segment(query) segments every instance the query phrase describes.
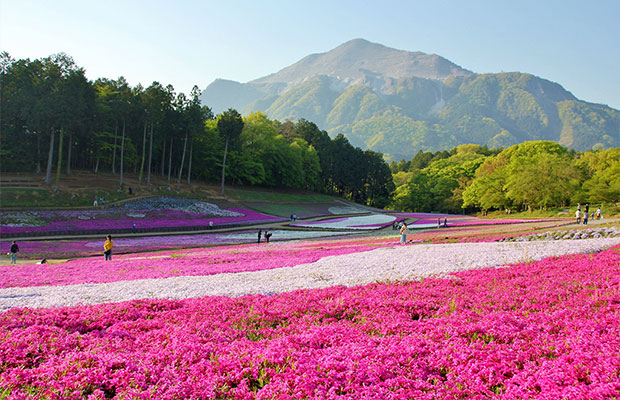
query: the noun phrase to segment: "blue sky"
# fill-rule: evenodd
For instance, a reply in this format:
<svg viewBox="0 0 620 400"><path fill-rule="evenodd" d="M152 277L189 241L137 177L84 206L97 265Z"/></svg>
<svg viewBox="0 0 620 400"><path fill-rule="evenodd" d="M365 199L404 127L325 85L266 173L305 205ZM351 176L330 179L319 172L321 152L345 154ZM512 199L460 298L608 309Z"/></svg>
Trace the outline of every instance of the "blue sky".
<svg viewBox="0 0 620 400"><path fill-rule="evenodd" d="M515 1L412 1L318 0L310 1L280 0L178 1L0 0L0 49L8 52L15 58L38 58L62 51L73 57L91 80L99 77L116 78L122 75L133 85L140 83L147 86L154 80L174 86L177 91L188 93L194 84L203 89L217 77L245 82L277 71L312 53L325 52L350 39L362 38L398 49L438 54L476 73L511 71L528 72L559 83L582 100L620 107L620 0L577 1L573 0Z"/></svg>

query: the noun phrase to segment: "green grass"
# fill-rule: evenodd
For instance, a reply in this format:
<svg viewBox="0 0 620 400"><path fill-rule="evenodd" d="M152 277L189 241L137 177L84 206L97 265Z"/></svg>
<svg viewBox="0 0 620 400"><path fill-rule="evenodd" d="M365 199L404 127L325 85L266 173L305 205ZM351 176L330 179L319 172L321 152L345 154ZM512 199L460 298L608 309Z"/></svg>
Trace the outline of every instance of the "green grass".
<svg viewBox="0 0 620 400"><path fill-rule="evenodd" d="M264 204L252 204L253 208L260 212L272 215L288 218L291 214L303 215L308 214L313 214L306 207L295 205L283 205L266 203Z"/></svg>
<svg viewBox="0 0 620 400"><path fill-rule="evenodd" d="M326 195L318 194L292 193L285 193L273 191L260 191L237 189L226 189L226 194L231 197L237 200L254 201L279 202L295 202L299 203L320 202L329 202L334 201L332 197Z"/></svg>
<svg viewBox="0 0 620 400"><path fill-rule="evenodd" d="M42 188L21 189L19 188L2 188L0 191L0 208L10 207L31 208L46 207L59 208L92 206L93 202L95 196L104 197L106 202L109 203L130 197L126 193L114 192L108 192L100 190L72 191L54 191L50 189Z"/></svg>

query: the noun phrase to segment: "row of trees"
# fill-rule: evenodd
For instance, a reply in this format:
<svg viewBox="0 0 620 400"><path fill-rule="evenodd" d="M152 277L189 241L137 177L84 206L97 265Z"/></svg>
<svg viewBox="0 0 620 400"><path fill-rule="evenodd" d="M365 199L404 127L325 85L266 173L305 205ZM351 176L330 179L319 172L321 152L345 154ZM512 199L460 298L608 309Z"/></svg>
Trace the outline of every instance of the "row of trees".
<svg viewBox="0 0 620 400"><path fill-rule="evenodd" d="M579 203L614 203L620 201L620 148L583 152L570 151L557 143L545 141L535 141L518 144L505 149L493 150L476 145L461 145L449 151L431 152L419 152L412 160L390 164L397 187L392 204L393 208L415 211L434 211L453 212L510 208L517 209L545 208Z"/></svg>
<svg viewBox="0 0 620 400"><path fill-rule="evenodd" d="M157 82L145 88L140 85L132 87L122 78L112 80L101 78L91 82L68 55L60 54L37 60L13 60L6 52L0 55L1 76L0 165L1 171L34 171L45 174L45 181L50 185L57 185L62 173L70 175L72 169L107 170L119 175L119 188L123 187L124 174L129 170L136 174L141 185L151 186L151 175L158 173L180 187L184 175L189 183L193 177L212 182L221 181L223 191L225 181L236 184L305 189L335 194L370 205L386 206L394 189L389 168L380 154L355 148L341 134L333 140L310 121L284 122L270 120L262 113L253 114L244 118L232 109L215 116L208 107L199 105L199 89L194 87L189 97Z"/></svg>

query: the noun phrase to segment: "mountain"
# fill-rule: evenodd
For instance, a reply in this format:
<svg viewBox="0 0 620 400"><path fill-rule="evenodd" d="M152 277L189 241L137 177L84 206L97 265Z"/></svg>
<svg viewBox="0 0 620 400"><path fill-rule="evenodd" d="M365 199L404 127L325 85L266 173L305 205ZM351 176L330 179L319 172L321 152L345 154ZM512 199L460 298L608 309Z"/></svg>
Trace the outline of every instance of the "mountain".
<svg viewBox="0 0 620 400"><path fill-rule="evenodd" d="M232 107L246 114L253 111L263 111L271 118L281 120L306 118L333 135L343 133L353 145L381 152L391 159L410 159L421 149L425 151L447 149L463 143L475 143L492 147L504 147L530 140L551 140L577 150L620 146L620 112L608 106L581 101L558 84L530 74L517 72L489 74L475 74L437 55L397 50L361 39L356 39L345 43L326 53L313 54L273 74L245 83L219 79L210 84L201 94L201 101L216 113Z"/></svg>

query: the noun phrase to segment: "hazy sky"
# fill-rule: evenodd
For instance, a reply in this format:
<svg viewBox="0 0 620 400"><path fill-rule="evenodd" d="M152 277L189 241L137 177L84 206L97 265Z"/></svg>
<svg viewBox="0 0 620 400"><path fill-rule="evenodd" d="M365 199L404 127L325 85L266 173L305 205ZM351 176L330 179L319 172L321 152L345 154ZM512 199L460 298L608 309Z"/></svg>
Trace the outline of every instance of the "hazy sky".
<svg viewBox="0 0 620 400"><path fill-rule="evenodd" d="M325 52L350 39L361 38L398 49L438 54L461 66L477 73L511 71L528 72L561 84L580 99L620 107L620 0L576 0L456 1L274 0L170 1L104 0L0 0L0 50L8 51L13 58L38 58L61 52L70 54L91 80L102 77L114 79L122 75L133 85L141 82L145 87L155 80L165 85L172 84L177 91L188 93L194 84L203 89L217 77L245 82L277 71L312 53Z"/></svg>

